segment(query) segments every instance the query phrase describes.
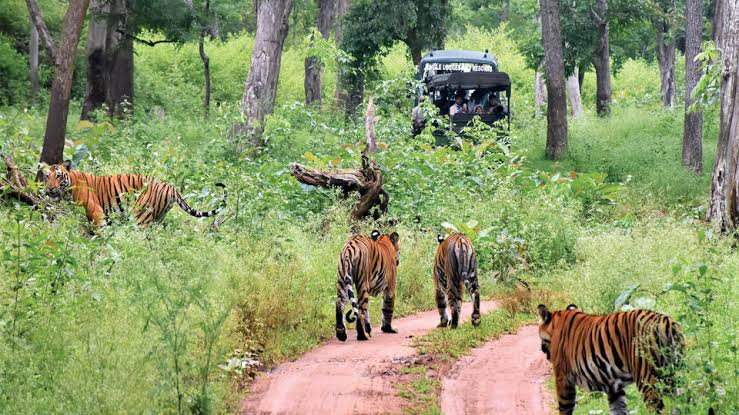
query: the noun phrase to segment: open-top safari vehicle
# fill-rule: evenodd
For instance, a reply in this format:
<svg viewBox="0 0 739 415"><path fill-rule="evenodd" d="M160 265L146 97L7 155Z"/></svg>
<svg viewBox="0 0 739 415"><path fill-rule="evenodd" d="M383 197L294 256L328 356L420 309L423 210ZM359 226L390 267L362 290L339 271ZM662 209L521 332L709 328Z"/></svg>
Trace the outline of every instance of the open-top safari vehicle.
<svg viewBox="0 0 739 415"><path fill-rule="evenodd" d="M425 95L438 110L439 115L448 120L448 129L455 134L460 134L463 128L472 124L475 117L487 125L499 127L503 130L510 130L511 81L507 73L499 71L495 58L487 52L459 51L430 51L420 62L416 79L422 82L422 87L418 89L417 102Z"/></svg>

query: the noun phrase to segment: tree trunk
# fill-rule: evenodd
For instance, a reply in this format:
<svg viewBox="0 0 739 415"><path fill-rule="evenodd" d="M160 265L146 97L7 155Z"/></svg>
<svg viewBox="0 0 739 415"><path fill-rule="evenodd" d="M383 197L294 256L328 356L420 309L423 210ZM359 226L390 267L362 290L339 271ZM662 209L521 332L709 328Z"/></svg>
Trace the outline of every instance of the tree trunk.
<svg viewBox="0 0 739 415"><path fill-rule="evenodd" d="M580 93L580 89L577 72L567 78L566 82L567 94L569 98L570 102L571 112L573 118L579 117L584 112Z"/></svg>
<svg viewBox="0 0 739 415"><path fill-rule="evenodd" d="M105 103L108 107L109 116L121 116L126 112L131 110L133 105L134 64L133 45L133 38L124 34L129 32L127 0L93 0L88 28L86 92L80 119L89 119L92 112L98 109Z"/></svg>
<svg viewBox="0 0 739 415"><path fill-rule="evenodd" d="M584 80L585 73L587 70L587 66L582 66L584 67L579 67L577 68L578 78L578 83L580 95L582 96L582 92Z"/></svg>
<svg viewBox="0 0 739 415"><path fill-rule="evenodd" d="M288 33L288 20L292 4L292 0L257 0L257 28L249 73L245 82L241 110L245 117L244 124L234 124L234 132L237 137L237 152L244 151L245 140L259 146L263 145L262 137L265 116L271 113L274 108L275 99L283 46Z"/></svg>
<svg viewBox="0 0 739 415"><path fill-rule="evenodd" d="M49 62L53 65L56 61L55 57L56 53L53 40L45 24L36 0L27 0L27 4L30 20L40 36L45 48Z"/></svg>
<svg viewBox="0 0 739 415"><path fill-rule="evenodd" d="M377 151L375 125L377 121L376 112L372 97L370 94L368 101L367 108L365 114L365 130L366 152L373 153Z"/></svg>
<svg viewBox="0 0 739 415"><path fill-rule="evenodd" d="M546 154L549 159L562 159L566 153L567 147L567 109L565 89L565 75L563 59L558 0L541 0L542 37L545 54L547 93L548 97L547 108L547 133Z"/></svg>
<svg viewBox="0 0 739 415"><path fill-rule="evenodd" d="M82 107L80 120L89 120L93 111L101 107L106 101L106 83L108 67L106 51L107 47L110 22L110 3L105 0L92 0L90 7L88 30L88 36L86 48L87 62L87 69L85 99Z"/></svg>
<svg viewBox="0 0 739 415"><path fill-rule="evenodd" d="M540 69L535 72L534 86L535 102L535 114L537 117L542 115L542 108L547 98L546 83L545 78Z"/></svg>
<svg viewBox="0 0 739 415"><path fill-rule="evenodd" d="M351 0L337 0L336 3L334 35L335 33L335 43L337 47L340 47L343 39L343 24L344 16L346 15L351 4ZM342 68L340 63L338 66L335 93L334 99L337 107L340 108L345 107L348 100L348 95L346 91L346 88L343 84Z"/></svg>
<svg viewBox="0 0 739 415"><path fill-rule="evenodd" d="M697 84L701 74L699 63L694 61L695 56L700 52L702 37L702 21L703 0L686 0L686 51L685 55L686 73L685 108L683 144L683 161L686 167L698 173L702 170L702 127L703 121L702 112L689 112L689 107L692 103L691 93Z"/></svg>
<svg viewBox="0 0 739 415"><path fill-rule="evenodd" d="M109 36L110 41L107 50L110 54L110 66L108 82L108 90L106 99L109 109L110 115L120 117L133 109L134 89L134 56L133 37L124 34L131 33L131 26L129 20L128 0L113 0L112 11L113 15L118 17L115 22L117 27Z"/></svg>
<svg viewBox="0 0 739 415"><path fill-rule="evenodd" d="M510 12L510 0L503 0L503 7L501 12L500 17L501 22L506 22L509 20Z"/></svg>
<svg viewBox="0 0 739 415"><path fill-rule="evenodd" d="M596 45L593 54L593 63L596 73L597 90L596 95L596 110L598 115L605 116L610 113L611 95L610 65L609 44L608 0L597 0L594 8L592 12L597 31L597 36ZM674 60L674 51L673 53L673 62Z"/></svg>
<svg viewBox="0 0 739 415"><path fill-rule="evenodd" d="M63 152L70 97L74 70L75 53L79 42L82 26L90 0L70 0L64 20L55 66L50 99L50 106L48 114L43 146L39 162L50 164L57 164L63 162Z"/></svg>
<svg viewBox="0 0 739 415"><path fill-rule="evenodd" d="M315 103L320 107L322 103L322 66L318 58L310 56L305 58L305 72L304 85L306 104L309 105ZM317 20L317 27L323 38L328 39L330 35L331 25L334 13L334 0L319 0L319 14Z"/></svg>
<svg viewBox="0 0 739 415"><path fill-rule="evenodd" d="M411 56L414 66L418 66L422 57L422 51L419 38L415 27L409 29L406 35L406 43L409 48Z"/></svg>
<svg viewBox="0 0 739 415"><path fill-rule="evenodd" d="M714 13L712 25L712 33L711 37L713 40L716 48L721 49L721 36L723 32L724 12L724 0L715 0Z"/></svg>
<svg viewBox="0 0 739 415"><path fill-rule="evenodd" d="M661 93L663 106L670 108L675 106L676 87L675 72L675 56L676 44L669 31L667 22L662 21L657 24L656 33L656 37L657 57L659 65L661 84Z"/></svg>
<svg viewBox="0 0 739 415"><path fill-rule="evenodd" d="M203 101L204 117L206 120L209 116L209 112L211 93L211 80L210 71L209 58L205 51L204 46L204 37L208 30L202 30L199 40L199 53L201 60L203 64L204 76L204 96Z"/></svg>
<svg viewBox="0 0 739 415"><path fill-rule="evenodd" d="M38 32L34 24L31 22L30 29L29 54L30 72L29 74L31 83L31 102L34 107L37 103L38 95L40 87L39 86L38 70L39 60L39 37Z"/></svg>
<svg viewBox="0 0 739 415"><path fill-rule="evenodd" d="M727 1L724 5L723 13L721 40L723 44L722 71L720 94L720 127L717 156L713 173L708 219L722 230L728 232L736 228L739 217L739 91L737 80L739 69L739 4L735 1Z"/></svg>

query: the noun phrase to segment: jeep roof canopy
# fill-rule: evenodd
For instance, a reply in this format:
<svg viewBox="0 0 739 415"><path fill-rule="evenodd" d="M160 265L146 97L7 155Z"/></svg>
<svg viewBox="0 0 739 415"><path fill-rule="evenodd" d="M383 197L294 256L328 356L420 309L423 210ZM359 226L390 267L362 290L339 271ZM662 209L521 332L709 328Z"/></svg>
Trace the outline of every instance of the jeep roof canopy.
<svg viewBox="0 0 739 415"><path fill-rule="evenodd" d="M485 52L461 50L435 50L427 53L421 60L418 66L417 78L420 79L427 64L438 63L443 64L456 63L460 63L484 65L488 65L492 66L492 72L498 71L497 61L494 55L485 50Z"/></svg>
<svg viewBox="0 0 739 415"><path fill-rule="evenodd" d="M505 91L510 94L511 83L509 75L504 72L457 72L437 75L432 78L429 83L429 87L434 89L447 88L456 90L485 89L496 91Z"/></svg>

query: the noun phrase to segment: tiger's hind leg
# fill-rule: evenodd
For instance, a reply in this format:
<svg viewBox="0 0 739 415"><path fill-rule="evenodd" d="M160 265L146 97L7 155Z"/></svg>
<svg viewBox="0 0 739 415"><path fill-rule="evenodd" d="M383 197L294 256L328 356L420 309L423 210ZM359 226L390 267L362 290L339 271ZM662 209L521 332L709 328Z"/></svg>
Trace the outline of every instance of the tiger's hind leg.
<svg viewBox="0 0 739 415"><path fill-rule="evenodd" d="M455 329L458 327L461 310L463 288L461 280L459 283L453 284L447 292L447 297L451 303L451 328Z"/></svg>
<svg viewBox="0 0 739 415"><path fill-rule="evenodd" d="M608 396L610 415L628 415L627 402L624 390L622 389L615 392L609 392Z"/></svg>
<svg viewBox="0 0 739 415"><path fill-rule="evenodd" d="M337 339L343 342L347 339L346 327L344 321L344 311L345 301L341 297L340 293L336 301L336 326L335 330Z"/></svg>
<svg viewBox="0 0 739 415"><path fill-rule="evenodd" d="M447 312L448 305L445 291L446 283L446 277L442 269L437 265L435 268L434 278L435 288L435 298L437 307L440 317L440 324L436 327L443 328L448 327L449 323L449 318Z"/></svg>
<svg viewBox="0 0 739 415"><path fill-rule="evenodd" d="M371 337L371 333L372 329L370 321L369 309L365 313L365 330L368 336Z"/></svg>
<svg viewBox="0 0 739 415"><path fill-rule="evenodd" d="M367 318L368 314L369 296L369 292L366 288L362 286L358 286L358 292L359 308L358 312L356 325L357 335L357 340L362 341L369 340L367 335L366 328L368 323Z"/></svg>
<svg viewBox="0 0 739 415"><path fill-rule="evenodd" d="M382 322L381 331L385 333L398 333L391 325L394 311L395 293L395 286L394 282L386 287L383 294L382 315Z"/></svg>
<svg viewBox="0 0 739 415"><path fill-rule="evenodd" d="M440 324L436 327L443 328L448 327L449 323L449 318L447 312L447 300L445 292L441 289L437 287L436 292L436 302L438 310L440 317Z"/></svg>
<svg viewBox="0 0 739 415"><path fill-rule="evenodd" d="M479 326L481 322L480 305L480 299L479 286L475 275L473 273L467 285L469 294L472 298L473 302L473 309L471 317L471 321L474 327Z"/></svg>

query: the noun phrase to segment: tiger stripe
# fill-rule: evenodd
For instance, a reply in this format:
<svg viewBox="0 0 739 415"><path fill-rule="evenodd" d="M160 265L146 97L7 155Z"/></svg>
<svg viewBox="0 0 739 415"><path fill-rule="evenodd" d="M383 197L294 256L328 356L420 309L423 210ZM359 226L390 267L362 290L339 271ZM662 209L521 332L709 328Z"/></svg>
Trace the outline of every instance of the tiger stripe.
<svg viewBox="0 0 739 415"><path fill-rule="evenodd" d="M347 337L344 321L344 308L349 301L351 309L346 312L346 321L352 323L356 320L357 340L367 340L372 331L369 316L369 297L383 293L382 318L382 331L388 333L396 333L391 324L394 310L397 268L399 261L398 233L394 233L381 235L379 231L373 231L370 237L360 235L352 237L344 246L339 256L336 285L337 289L336 312L336 335L339 340L345 341ZM356 287L356 298L354 291Z"/></svg>
<svg viewBox="0 0 739 415"><path fill-rule="evenodd" d="M224 189L224 195L222 205L212 211L200 211L192 208L188 205L174 186L152 177L135 174L123 174L107 176L97 176L87 173L71 169L71 163L67 162L50 166L45 174L46 193L55 197L61 197L64 192L71 189L73 202L85 208L87 218L97 226L105 225L105 220L111 212L124 210L121 195L141 191L134 203L134 216L138 224L142 226L147 226L151 223L161 221L175 203L189 214L195 217L210 217L219 213L226 207L227 195L223 184L217 183L216 186Z"/></svg>
<svg viewBox="0 0 739 415"><path fill-rule="evenodd" d="M561 415L574 413L576 397L576 385L588 391L599 391L607 393L611 415L628 415L624 388L635 382L648 407L660 414L664 407L658 383L663 384L668 392L673 387L672 372L683 361L684 339L677 323L666 315L647 310L640 310L602 315L588 315L572 304L564 311L549 312L544 304L539 306L541 348L554 368L559 411Z"/></svg>
<svg viewBox="0 0 739 415"><path fill-rule="evenodd" d="M446 308L451 305L451 327L457 329L465 286L473 301L472 324L477 326L481 323L480 310L480 301L479 286L477 278L477 263L476 254L471 240L465 234L457 233L449 236L445 239L440 235L438 237L439 245L436 252L433 271L434 275L435 296L440 318L439 327L447 327L450 323Z"/></svg>

